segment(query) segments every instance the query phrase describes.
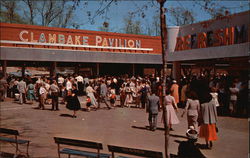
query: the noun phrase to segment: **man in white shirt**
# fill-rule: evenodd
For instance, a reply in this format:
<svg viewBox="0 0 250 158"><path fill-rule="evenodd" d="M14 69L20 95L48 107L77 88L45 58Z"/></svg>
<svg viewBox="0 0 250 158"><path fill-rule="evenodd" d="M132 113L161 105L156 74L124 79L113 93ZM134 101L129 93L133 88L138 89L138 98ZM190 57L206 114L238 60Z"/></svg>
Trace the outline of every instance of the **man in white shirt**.
<svg viewBox="0 0 250 158"><path fill-rule="evenodd" d="M19 99L20 103L21 104L26 103L26 82L23 81L23 78L20 78L20 82L18 83L17 88L20 94L20 98L19 96L20 100Z"/></svg>
<svg viewBox="0 0 250 158"><path fill-rule="evenodd" d="M46 94L47 92L45 88L45 84L44 83L40 83L41 85L41 87L39 89L39 97L40 95L39 102L40 100L39 104L39 108L42 108L43 111L45 108L44 106L45 102Z"/></svg>
<svg viewBox="0 0 250 158"><path fill-rule="evenodd" d="M83 82L83 77L80 75L79 75L74 79L76 79L78 88L78 95L81 96L83 95L83 87L84 89L83 85L84 87Z"/></svg>
<svg viewBox="0 0 250 158"><path fill-rule="evenodd" d="M65 80L61 75L58 77L58 86L61 87L62 87Z"/></svg>
<svg viewBox="0 0 250 158"><path fill-rule="evenodd" d="M72 84L69 78L67 78L66 81L66 89L67 91L71 89L72 89Z"/></svg>

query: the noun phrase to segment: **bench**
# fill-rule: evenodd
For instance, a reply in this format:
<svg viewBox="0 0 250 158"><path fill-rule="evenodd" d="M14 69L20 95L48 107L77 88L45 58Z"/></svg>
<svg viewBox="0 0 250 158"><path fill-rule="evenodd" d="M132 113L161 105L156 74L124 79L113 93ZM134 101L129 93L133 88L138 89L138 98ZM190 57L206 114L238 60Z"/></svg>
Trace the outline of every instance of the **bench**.
<svg viewBox="0 0 250 158"><path fill-rule="evenodd" d="M18 130L9 129L5 128L0 128L0 133L2 134L6 134L2 136L1 134L0 139L0 141L5 142L7 142L15 145L16 149L16 156L19 150L20 153L22 153L19 149L19 147L18 149L20 143L20 145L23 144L27 144L27 148L26 153L27 157L29 157L28 150L30 141L28 140L18 139L19 134ZM14 136L14 138L9 137L5 136L7 135L11 136L10 135Z"/></svg>
<svg viewBox="0 0 250 158"><path fill-rule="evenodd" d="M70 155L76 155L91 158L108 158L112 155L108 154L100 153L100 150L103 150L103 147L101 143L94 142L82 140L71 139L67 138L54 137L55 142L58 146L58 157L60 158L60 154L68 154L68 157L70 158ZM81 147L89 148L93 149L97 149L97 152L84 151L76 149L69 148L65 148L61 149L60 146L61 144L70 146Z"/></svg>
<svg viewBox="0 0 250 158"><path fill-rule="evenodd" d="M108 148L111 153L112 151L112 158L115 158L114 152L115 153L120 153L124 154L137 156L141 157L154 158L163 158L163 156L162 152L153 151L147 150L139 149L124 147L116 146L112 145L108 145ZM117 158L128 158L130 157L120 156L115 157Z"/></svg>
<svg viewBox="0 0 250 158"><path fill-rule="evenodd" d="M11 153L8 153L0 151L0 158L15 158L15 155Z"/></svg>

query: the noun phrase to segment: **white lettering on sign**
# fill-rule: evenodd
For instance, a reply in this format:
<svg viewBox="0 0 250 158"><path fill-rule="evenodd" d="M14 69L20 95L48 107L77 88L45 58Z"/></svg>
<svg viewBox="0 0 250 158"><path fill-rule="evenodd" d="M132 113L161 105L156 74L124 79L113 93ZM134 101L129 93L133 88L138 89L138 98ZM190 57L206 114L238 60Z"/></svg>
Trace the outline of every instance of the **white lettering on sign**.
<svg viewBox="0 0 250 158"><path fill-rule="evenodd" d="M28 34L28 31L24 30L20 32L19 37L21 40L22 41L27 42L28 40L29 39L24 39L23 36L24 32L26 34Z"/></svg>
<svg viewBox="0 0 250 158"><path fill-rule="evenodd" d="M34 32L30 31L30 32L26 30L22 30L19 34L19 39L24 42L43 43L57 44L76 45L89 45L89 36L72 35L58 34L52 33L46 34L43 32L39 34L34 34ZM133 48L141 48L141 40L128 39L122 38L115 38L103 37L98 35L96 36L95 37L95 44L96 46L109 47L114 47Z"/></svg>

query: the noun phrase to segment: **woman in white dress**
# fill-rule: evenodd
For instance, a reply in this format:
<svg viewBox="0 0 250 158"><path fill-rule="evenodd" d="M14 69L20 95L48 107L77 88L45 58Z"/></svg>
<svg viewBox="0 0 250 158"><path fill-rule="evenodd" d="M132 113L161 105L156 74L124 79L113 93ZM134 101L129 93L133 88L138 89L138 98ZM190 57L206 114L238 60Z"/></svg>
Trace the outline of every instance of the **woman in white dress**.
<svg viewBox="0 0 250 158"><path fill-rule="evenodd" d="M165 99L166 113L165 115L167 123L171 131L172 129L173 131L172 126L174 124L178 124L179 122L179 120L174 109L175 108L177 112L178 110L178 109L177 105L173 96L171 96L169 91L167 91L166 94Z"/></svg>
<svg viewBox="0 0 250 158"><path fill-rule="evenodd" d="M91 104L95 107L93 108L97 108L97 103L96 99L94 95L95 91L89 84L86 84L86 88L87 86L86 91L87 96L89 96L91 100Z"/></svg>

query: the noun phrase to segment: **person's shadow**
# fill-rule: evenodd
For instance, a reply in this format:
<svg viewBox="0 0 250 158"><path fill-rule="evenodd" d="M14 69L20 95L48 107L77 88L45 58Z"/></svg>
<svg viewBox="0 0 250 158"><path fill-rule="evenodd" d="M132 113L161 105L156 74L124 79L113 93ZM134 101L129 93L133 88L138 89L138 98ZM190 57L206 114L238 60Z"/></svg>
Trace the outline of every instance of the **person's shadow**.
<svg viewBox="0 0 250 158"><path fill-rule="evenodd" d="M68 114L60 114L61 117L71 117L72 119L72 115Z"/></svg>
<svg viewBox="0 0 250 158"><path fill-rule="evenodd" d="M178 152L178 156L176 155L172 155L173 158L206 158L199 149L200 148L196 145L194 140L190 140L190 139L186 141L183 141L175 140L175 142L179 143Z"/></svg>

